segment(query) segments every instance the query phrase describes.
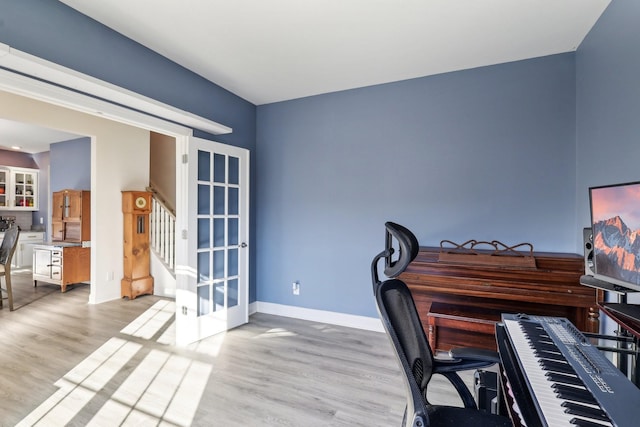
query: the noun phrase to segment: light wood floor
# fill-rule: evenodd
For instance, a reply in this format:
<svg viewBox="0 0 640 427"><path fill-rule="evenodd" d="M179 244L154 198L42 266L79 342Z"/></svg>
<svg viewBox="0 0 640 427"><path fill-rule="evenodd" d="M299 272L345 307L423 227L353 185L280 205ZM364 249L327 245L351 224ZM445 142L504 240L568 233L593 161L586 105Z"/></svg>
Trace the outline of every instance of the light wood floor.
<svg viewBox="0 0 640 427"><path fill-rule="evenodd" d="M89 285L75 285L62 295L56 285L39 284L35 289L28 274L14 274L14 312L9 312L7 305L0 311L0 426L29 425L85 425L239 426L400 426L404 406L402 380L388 340L384 334L262 314L254 314L248 324L186 348L172 346L172 302L155 296L140 297L133 301L121 300L95 305L88 305ZM437 403L460 404L450 389L436 378L431 399ZM145 337L142 324L157 328ZM472 382L471 372L465 380Z"/></svg>

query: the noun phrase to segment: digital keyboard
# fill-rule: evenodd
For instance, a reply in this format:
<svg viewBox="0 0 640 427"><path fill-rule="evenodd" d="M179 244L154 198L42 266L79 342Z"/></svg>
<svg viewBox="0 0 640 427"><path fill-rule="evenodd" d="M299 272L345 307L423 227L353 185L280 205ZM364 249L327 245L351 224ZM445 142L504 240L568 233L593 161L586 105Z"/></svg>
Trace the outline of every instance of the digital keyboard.
<svg viewBox="0 0 640 427"><path fill-rule="evenodd" d="M516 411L521 423L529 427L539 426L620 427L640 427L640 390L627 378L565 318L503 314L502 321L496 328L496 336L504 373L508 381L509 390L517 406Z"/></svg>

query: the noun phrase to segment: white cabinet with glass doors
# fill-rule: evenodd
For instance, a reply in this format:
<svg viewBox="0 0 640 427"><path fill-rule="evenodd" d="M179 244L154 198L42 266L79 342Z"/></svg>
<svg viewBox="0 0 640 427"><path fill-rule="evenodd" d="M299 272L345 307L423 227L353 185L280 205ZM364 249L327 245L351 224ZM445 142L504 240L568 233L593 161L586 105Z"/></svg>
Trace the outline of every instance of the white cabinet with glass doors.
<svg viewBox="0 0 640 427"><path fill-rule="evenodd" d="M14 190L12 202L12 208L16 210L22 209L27 210L37 210L37 200L38 202L37 192L38 170L15 168L11 168L11 174L13 181L12 191Z"/></svg>
<svg viewBox="0 0 640 427"><path fill-rule="evenodd" d="M38 210L38 178L39 172L35 169L0 166L0 210L24 210L31 211Z"/></svg>
<svg viewBox="0 0 640 427"><path fill-rule="evenodd" d="M10 186L9 182L10 178L10 170L5 167L0 167L0 209L10 206L9 198L10 196Z"/></svg>

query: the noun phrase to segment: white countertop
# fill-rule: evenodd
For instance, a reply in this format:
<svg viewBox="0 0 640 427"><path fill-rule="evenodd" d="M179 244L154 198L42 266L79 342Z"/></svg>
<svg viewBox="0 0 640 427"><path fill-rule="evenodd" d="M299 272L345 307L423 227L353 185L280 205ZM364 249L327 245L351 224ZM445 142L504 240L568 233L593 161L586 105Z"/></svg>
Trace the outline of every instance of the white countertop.
<svg viewBox="0 0 640 427"><path fill-rule="evenodd" d="M46 234L42 231L26 231L22 230L21 229L19 238L23 238L28 237L35 240L44 240L44 234ZM3 231L4 232L0 232L0 238L3 239L4 237L5 232Z"/></svg>
<svg viewBox="0 0 640 427"><path fill-rule="evenodd" d="M45 242L41 242L34 246L43 247L77 247L82 246L82 243L77 242L47 241Z"/></svg>

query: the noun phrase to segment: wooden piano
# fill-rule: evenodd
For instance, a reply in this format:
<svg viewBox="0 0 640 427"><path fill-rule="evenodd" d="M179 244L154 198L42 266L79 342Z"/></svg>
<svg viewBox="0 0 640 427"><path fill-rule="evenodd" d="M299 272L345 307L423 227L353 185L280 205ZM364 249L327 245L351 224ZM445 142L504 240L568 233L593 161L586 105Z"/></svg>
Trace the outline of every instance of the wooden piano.
<svg viewBox="0 0 640 427"><path fill-rule="evenodd" d="M459 262L455 259L442 258L442 247L421 247L419 254L400 277L411 289L425 331L433 350L448 350L455 347L472 346L496 350L495 324L500 321L502 313L525 313L533 315L566 317L583 332L598 332L599 325L596 289L579 284L580 277L584 272L584 256L563 253L531 252L532 264L526 265L514 263L512 257L480 257L469 262Z"/></svg>

